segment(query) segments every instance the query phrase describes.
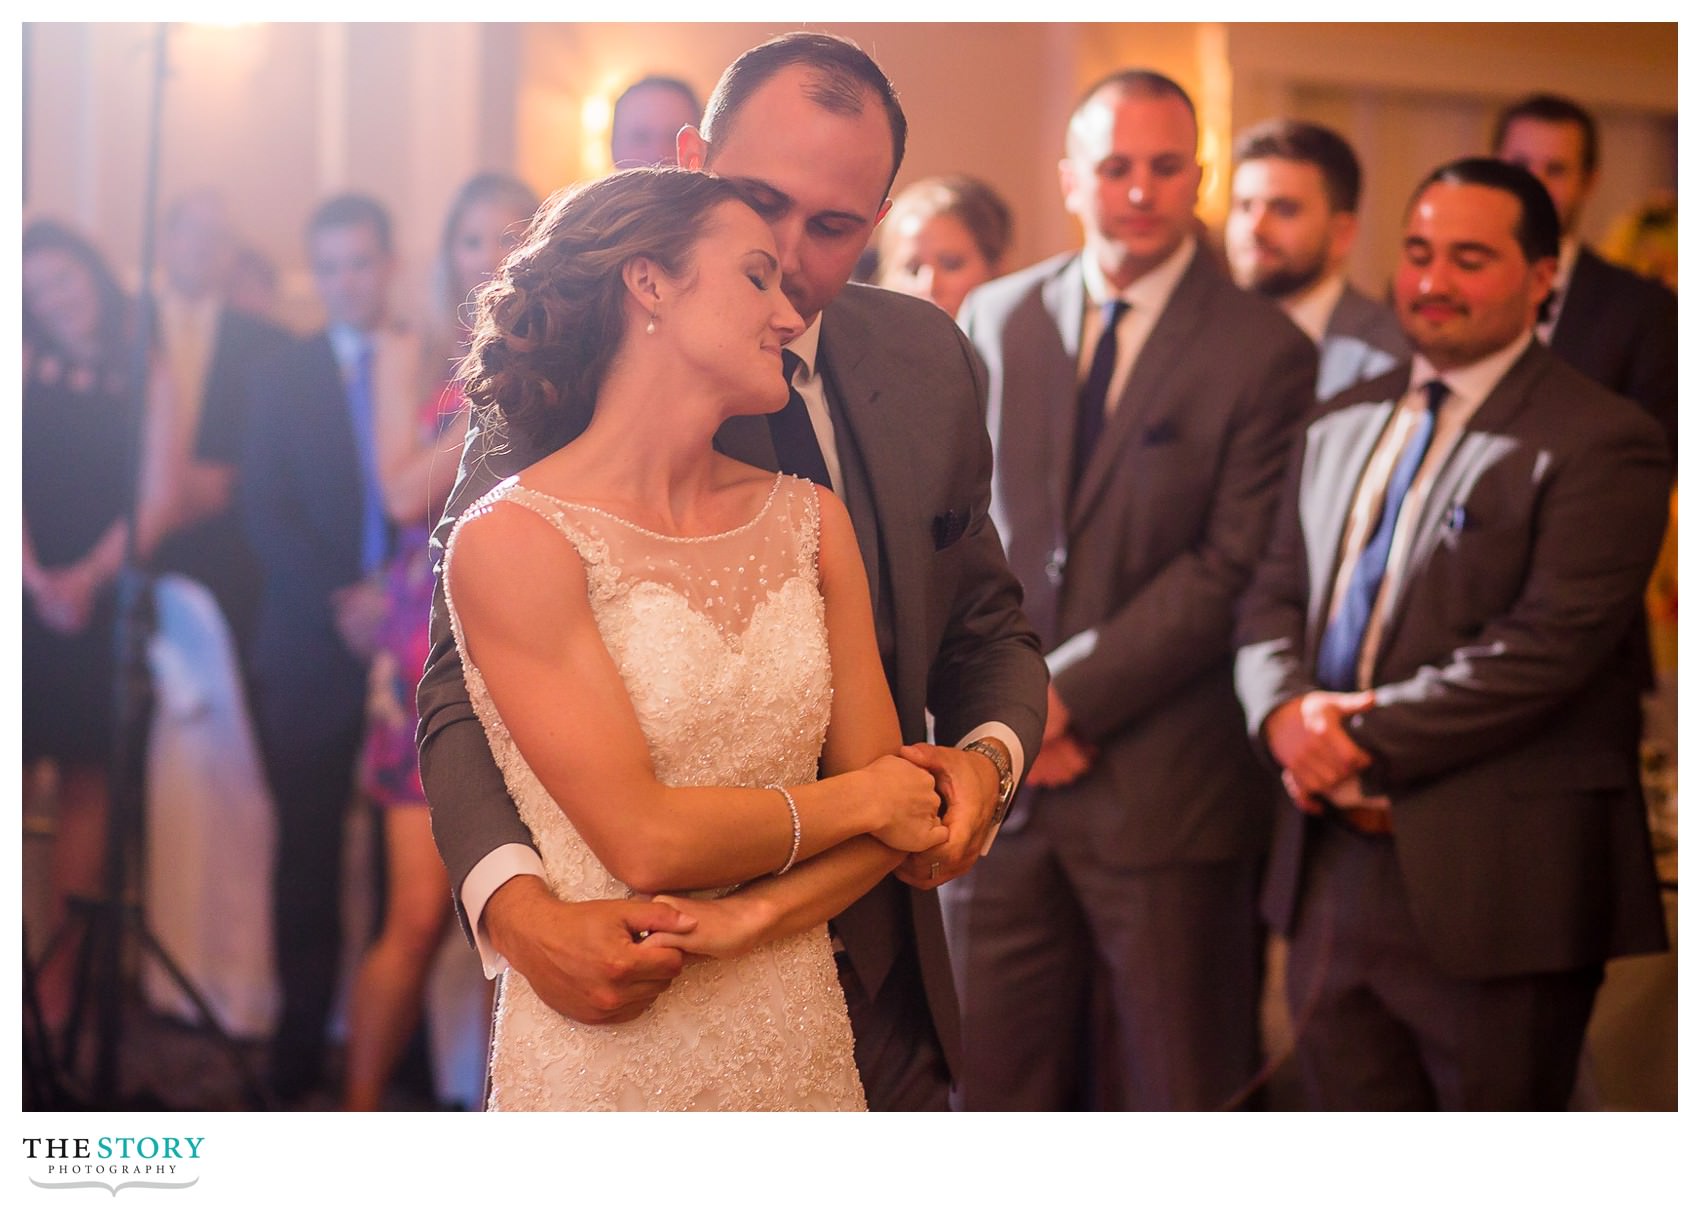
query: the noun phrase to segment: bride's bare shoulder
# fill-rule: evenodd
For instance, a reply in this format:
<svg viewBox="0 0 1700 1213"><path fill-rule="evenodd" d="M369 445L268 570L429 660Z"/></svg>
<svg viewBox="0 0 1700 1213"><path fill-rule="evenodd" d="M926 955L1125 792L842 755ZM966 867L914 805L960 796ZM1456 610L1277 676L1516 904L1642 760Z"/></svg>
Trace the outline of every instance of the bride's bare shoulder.
<svg viewBox="0 0 1700 1213"><path fill-rule="evenodd" d="M452 591L464 598L469 591L479 596L493 590L511 598L522 597L529 601L536 594L552 595L575 587L582 593L585 581L583 562L575 546L550 517L547 503L537 503L523 486L515 483L481 500L464 515L451 537L445 571Z"/></svg>

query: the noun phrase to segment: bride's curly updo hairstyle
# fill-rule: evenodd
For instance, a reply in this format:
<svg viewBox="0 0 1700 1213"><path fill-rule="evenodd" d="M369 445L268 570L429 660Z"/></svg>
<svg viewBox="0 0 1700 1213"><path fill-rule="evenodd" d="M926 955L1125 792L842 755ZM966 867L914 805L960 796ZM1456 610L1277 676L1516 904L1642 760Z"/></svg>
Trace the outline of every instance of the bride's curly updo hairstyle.
<svg viewBox="0 0 1700 1213"><path fill-rule="evenodd" d="M537 453L553 451L579 435L589 423L597 394L626 331L624 266L637 256L651 259L671 278L690 272L692 251L716 207L742 198L733 185L702 172L667 167L630 169L558 192L544 205L521 241L477 296L471 348L460 368L460 377L481 425L495 423Z"/></svg>

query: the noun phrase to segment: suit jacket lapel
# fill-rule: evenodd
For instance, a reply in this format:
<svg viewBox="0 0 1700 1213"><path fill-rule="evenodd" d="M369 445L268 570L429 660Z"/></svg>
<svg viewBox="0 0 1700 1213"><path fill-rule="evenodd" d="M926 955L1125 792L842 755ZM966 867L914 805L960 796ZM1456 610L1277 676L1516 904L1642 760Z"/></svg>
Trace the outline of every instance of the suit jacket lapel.
<svg viewBox="0 0 1700 1213"><path fill-rule="evenodd" d="M1076 530L1109 480L1131 438L1143 432L1153 401L1160 399L1163 384L1189 354L1194 331L1205 319L1204 303L1210 288L1212 271L1205 263L1206 252L1199 248L1149 334L1077 487L1069 513L1069 531Z"/></svg>
<svg viewBox="0 0 1700 1213"><path fill-rule="evenodd" d="M1333 595L1347 523L1365 468L1395 409L1397 398L1356 406L1353 420L1342 427L1346 432L1330 436L1326 446L1318 451L1315 465L1305 469L1304 483L1306 532L1327 541L1307 544L1308 566L1311 589L1308 622L1309 651L1313 654Z"/></svg>
<svg viewBox="0 0 1700 1213"><path fill-rule="evenodd" d="M1590 317L1598 317L1600 307L1609 306L1609 301L1599 298L1598 258L1585 246L1579 249L1563 299L1557 322L1549 338L1552 348L1569 350L1587 346Z"/></svg>
<svg viewBox="0 0 1700 1213"><path fill-rule="evenodd" d="M1076 399L1079 393L1079 349L1085 302L1085 290L1078 256L1069 260L1040 290L1041 303L1055 327L1064 356L1053 372L1045 372L1055 385L1054 394L1047 392L1043 398L1054 402L1040 421L1048 441L1049 473L1046 487L1050 497L1051 517L1061 519L1067 517L1072 486L1072 456L1077 417Z"/></svg>
<svg viewBox="0 0 1700 1213"><path fill-rule="evenodd" d="M855 331L853 317L844 309L830 309L821 332L819 363L826 382L842 473L847 483L839 488L850 514L868 578L876 618L884 605L881 601L881 583L888 581L898 602L890 604L894 618L909 605L903 600L905 590L918 583L902 574L907 555L893 533L915 510L902 427L881 422L881 389L877 380L864 373L872 339ZM890 578L882 577L882 558L893 562ZM859 473L862 484L849 484ZM880 520L885 519L886 531L882 532Z"/></svg>
<svg viewBox="0 0 1700 1213"><path fill-rule="evenodd" d="M778 460L767 415L742 415L727 419L716 434L714 446L730 457L770 471L778 471Z"/></svg>
<svg viewBox="0 0 1700 1213"><path fill-rule="evenodd" d="M1513 365L1472 416L1439 470L1424 500L1409 551L1395 582L1390 588L1381 651L1385 653L1409 598L1409 587L1417 582L1448 524L1447 513L1467 491L1482 464L1503 443L1502 428L1533 399L1533 389L1548 353L1536 340Z"/></svg>

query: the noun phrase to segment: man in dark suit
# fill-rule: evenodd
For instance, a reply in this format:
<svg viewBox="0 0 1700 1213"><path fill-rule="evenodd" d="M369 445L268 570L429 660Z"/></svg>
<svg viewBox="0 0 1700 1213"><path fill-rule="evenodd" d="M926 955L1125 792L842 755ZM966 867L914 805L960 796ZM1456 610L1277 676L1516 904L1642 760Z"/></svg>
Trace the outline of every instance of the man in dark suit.
<svg viewBox="0 0 1700 1213"><path fill-rule="evenodd" d="M371 389L387 343L382 331L393 264L388 216L374 199L344 194L322 203L307 225L310 264L328 328L291 346L258 377L240 474L243 524L264 576L249 672L256 729L278 816L274 891L276 954L284 1004L271 1050L271 1085L287 1100L316 1087L322 1076L324 1038L338 971L341 937L339 905L344 814L363 730L367 660L358 634L371 619L377 590L363 580L382 565L391 540L374 462Z"/></svg>
<svg viewBox="0 0 1700 1213"><path fill-rule="evenodd" d="M1349 391L1308 426L1296 448L1269 549L1242 608L1236 682L1252 731L1280 767L1292 804L1281 812L1264 905L1270 924L1291 937L1288 979L1302 1080L1314 1106L1333 1109L1563 1109L1605 959L1664 947L1664 931L1638 777L1634 667L1627 644L1659 542L1671 469L1657 426L1629 402L1602 389L1534 341L1533 329L1556 264L1559 225L1548 195L1526 171L1491 159L1470 159L1436 169L1413 194L1395 286L1396 309L1417 353L1412 363Z"/></svg>
<svg viewBox="0 0 1700 1213"><path fill-rule="evenodd" d="M934 887L970 866L985 846L1043 727L1045 669L988 512L990 452L981 420L984 382L971 351L945 314L919 301L845 283L883 210L905 141L905 121L889 81L855 45L826 35L792 33L748 51L726 71L708 104L703 129L680 133L680 163L732 179L772 227L781 258L783 291L810 326L786 351L795 394L785 413L722 430L720 445L735 456L828 480L849 507L869 576L880 647L906 740L925 740L929 711L937 738L961 746L931 750L952 835L941 848L917 858L833 921L864 1087L875 1109L945 1109L950 1075L958 1071L957 1011ZM632 946L632 932L676 925L667 908L636 902L563 903L554 899L470 709L440 596L433 614L433 651L421 689L421 765L437 835L460 906L492 971L505 958L558 1010L584 1022L616 1021L641 1013L678 970L679 953ZM493 483L545 452L485 456L476 433L443 525Z"/></svg>
<svg viewBox="0 0 1700 1213"><path fill-rule="evenodd" d="M1247 744L1231 681L1233 607L1262 548L1290 437L1314 396L1316 351L1272 303L1234 288L1192 233L1200 171L1193 105L1175 82L1150 71L1121 72L1090 89L1070 120L1060 178L1065 205L1082 221L1086 246L971 292L958 319L989 367L989 425L994 445L993 511L1053 675L1045 741L996 849L942 894L963 1005L967 1067L955 1102L965 1109L1053 1110L1081 1106L1081 1021L1097 976L1107 983L1114 1039L1090 1042L1095 1066L1120 1061L1105 1101L1134 1108L1210 1108L1229 1102L1256 1072L1263 943L1255 899L1268 837L1270 779Z"/></svg>
<svg viewBox="0 0 1700 1213"><path fill-rule="evenodd" d="M1230 209L1224 228L1225 249L1236 284L1274 300L1320 348L1316 397L1323 401L1357 382L1384 373L1409 354L1404 334L1389 309L1365 296L1346 281L1343 269L1356 236L1361 173L1357 156L1344 138L1326 126L1277 118L1248 129L1236 139Z"/></svg>
<svg viewBox="0 0 1700 1213"><path fill-rule="evenodd" d="M1562 234L1552 302L1535 332L1557 354L1612 391L1641 403L1665 430L1672 453L1676 450L1678 366L1677 308L1675 295L1660 283L1610 263L1582 244L1577 232L1582 211L1598 177L1599 153L1595 119L1574 101L1550 94L1535 94L1500 112L1492 135L1495 156L1531 171L1546 187L1558 212Z"/></svg>

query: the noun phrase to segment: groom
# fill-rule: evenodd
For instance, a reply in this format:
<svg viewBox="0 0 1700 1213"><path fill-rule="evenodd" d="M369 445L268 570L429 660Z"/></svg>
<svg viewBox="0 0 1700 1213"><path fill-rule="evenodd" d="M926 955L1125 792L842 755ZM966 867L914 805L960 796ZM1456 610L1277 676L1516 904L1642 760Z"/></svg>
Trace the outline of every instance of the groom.
<svg viewBox="0 0 1700 1213"><path fill-rule="evenodd" d="M935 888L970 867L989 842L1043 728L1047 672L988 513L991 452L982 420L986 385L979 364L948 316L928 304L846 282L889 201L887 194L902 158L907 124L891 85L874 62L847 40L796 32L754 47L729 66L709 100L701 130L679 132L679 162L733 180L772 228L782 263L784 292L810 326L790 344L795 428L740 417L723 429L719 445L738 458L828 481L850 509L870 581L882 658L907 741L924 740L930 710L937 738L957 744L927 751L946 806L949 841L906 864L831 923L864 1086L874 1110L945 1110L959 1059L958 1017ZM538 859L471 711L439 588L432 615L432 652L419 692L421 772L458 904L490 972L512 965L560 1012L586 1023L618 1022L641 1014L679 970L679 953L634 946L632 933L680 926L673 910L642 902L561 903L548 892ZM497 482L546 452L507 449L486 457L484 435L475 430L436 543L446 539L453 517Z"/></svg>

